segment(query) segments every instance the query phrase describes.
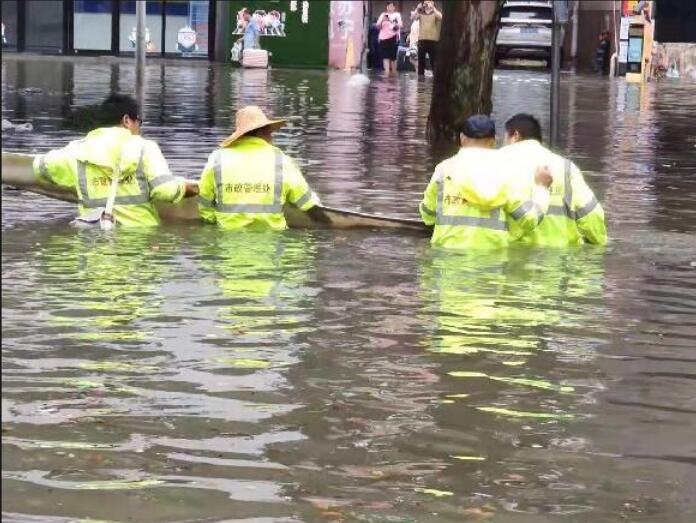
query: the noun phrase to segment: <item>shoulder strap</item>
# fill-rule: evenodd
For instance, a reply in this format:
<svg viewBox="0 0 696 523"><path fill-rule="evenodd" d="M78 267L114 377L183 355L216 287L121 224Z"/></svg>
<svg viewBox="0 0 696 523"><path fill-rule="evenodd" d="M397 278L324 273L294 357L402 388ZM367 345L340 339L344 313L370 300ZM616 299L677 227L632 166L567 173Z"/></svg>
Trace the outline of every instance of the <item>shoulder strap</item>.
<svg viewBox="0 0 696 523"><path fill-rule="evenodd" d="M573 219L574 215L572 207L573 195L572 191L571 174L571 162L569 159L565 159L564 166L564 196L563 201L567 216Z"/></svg>
<svg viewBox="0 0 696 523"><path fill-rule="evenodd" d="M113 172L111 184L107 198L105 209L100 220L100 227L104 230L109 230L112 228L115 221L113 215L113 210L118 189L120 177L122 153L122 146L118 152L116 163L113 168Z"/></svg>

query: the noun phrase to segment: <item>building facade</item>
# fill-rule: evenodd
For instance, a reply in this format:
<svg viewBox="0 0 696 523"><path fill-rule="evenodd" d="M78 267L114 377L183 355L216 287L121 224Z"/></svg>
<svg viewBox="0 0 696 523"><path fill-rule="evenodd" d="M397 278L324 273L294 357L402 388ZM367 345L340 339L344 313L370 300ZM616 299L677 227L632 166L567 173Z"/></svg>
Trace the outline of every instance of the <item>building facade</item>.
<svg viewBox="0 0 696 523"><path fill-rule="evenodd" d="M260 40L261 47L272 53L271 64L278 67L335 68L358 68L370 25L384 9L387 2L376 0L146 0L148 55L230 62L230 49L241 36L237 28L238 13L244 7L264 18L264 27ZM133 55L135 46L135 0L2 0L3 51L71 55ZM613 33L612 52L618 52L620 23L623 10L638 4L638 0L577 0L564 42L564 58L583 70L591 69L600 32L607 29ZM696 40L696 3L679 0L655 0L653 14L656 41L692 43ZM410 26L410 14L419 0L396 0L396 8L402 15L405 32ZM694 46L673 47L671 49L690 49Z"/></svg>
<svg viewBox="0 0 696 523"><path fill-rule="evenodd" d="M179 57L187 59L205 59L226 62L230 60L230 51L234 41L241 37L237 32L237 14L244 6L254 13L262 12L277 18L260 37L260 46L272 53L272 64L283 67L325 67L329 65L330 13L338 4L350 11L356 4L360 9L362 20L362 2L330 2L317 0L146 0L146 36L148 57ZM135 49L135 20L136 0L2 0L3 51L63 55L104 55L131 56ZM346 32L338 31L338 39Z"/></svg>
<svg viewBox="0 0 696 523"><path fill-rule="evenodd" d="M229 51L236 40L242 38L241 30L237 30L239 10L246 7L252 13L262 13L263 21L259 44L262 48L272 53L271 63L276 66L287 67L320 68L328 66L329 54L329 18L332 2L317 0L233 0L223 3L228 11L223 49L227 51L226 61L229 61Z"/></svg>

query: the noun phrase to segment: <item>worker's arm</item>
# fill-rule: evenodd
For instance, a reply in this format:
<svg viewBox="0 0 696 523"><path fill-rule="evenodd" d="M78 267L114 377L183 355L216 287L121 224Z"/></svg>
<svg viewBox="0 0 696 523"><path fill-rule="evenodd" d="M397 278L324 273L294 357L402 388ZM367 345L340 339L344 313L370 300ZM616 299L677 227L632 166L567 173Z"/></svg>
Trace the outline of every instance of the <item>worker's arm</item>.
<svg viewBox="0 0 696 523"><path fill-rule="evenodd" d="M586 242L593 244L604 245L607 243L607 233L603 208L596 198L593 192L587 184L579 169L574 164L571 169L571 180L572 194L571 209L575 220L579 230Z"/></svg>
<svg viewBox="0 0 696 523"><path fill-rule="evenodd" d="M182 178L173 176L170 171L169 167L159 147L155 142L148 140L144 140L142 157L143 169L149 188L149 193L150 199L172 203L177 203L182 200L187 192L187 184Z"/></svg>
<svg viewBox="0 0 696 523"><path fill-rule="evenodd" d="M54 185L66 189L76 191L77 180L76 175L76 167L74 155L70 154L69 147L53 150L45 154L35 156L33 162L33 171L36 178L40 184L47 185Z"/></svg>
<svg viewBox="0 0 696 523"><path fill-rule="evenodd" d="M437 201L438 181L440 178L440 174L437 168L426 188L422 201L419 206L419 212L424 223L429 226L434 226L436 222Z"/></svg>
<svg viewBox="0 0 696 523"><path fill-rule="evenodd" d="M434 6L433 11L437 20L440 21L442 20L443 16L441 12L436 8Z"/></svg>
<svg viewBox="0 0 696 523"><path fill-rule="evenodd" d="M214 164L217 152L214 152L209 158L207 163L201 175L199 183L199 203L198 208L201 219L208 223L216 223L215 204L215 197L216 199L215 189Z"/></svg>
<svg viewBox="0 0 696 523"><path fill-rule="evenodd" d="M535 183L531 190L520 183L510 183L509 197L504 207L506 213L517 225L518 236L522 236L534 230L543 220L548 210L550 199L549 188L553 179L547 166L540 166L535 173Z"/></svg>
<svg viewBox="0 0 696 523"><path fill-rule="evenodd" d="M318 197L310 187L299 169L289 157L284 156L283 161L283 193L287 202L297 207L304 212L316 206L320 205L320 201Z"/></svg>

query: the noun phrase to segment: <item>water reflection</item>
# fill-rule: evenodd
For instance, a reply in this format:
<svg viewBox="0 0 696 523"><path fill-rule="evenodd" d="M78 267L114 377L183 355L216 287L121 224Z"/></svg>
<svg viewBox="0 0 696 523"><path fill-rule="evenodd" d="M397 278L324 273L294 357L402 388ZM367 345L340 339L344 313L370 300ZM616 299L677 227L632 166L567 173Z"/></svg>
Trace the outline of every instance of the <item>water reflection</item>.
<svg viewBox="0 0 696 523"><path fill-rule="evenodd" d="M200 263L201 282L216 286L217 292L198 302L197 307L200 311L217 311L217 317L209 316L214 322L210 331L202 342L221 346L229 356L218 361L237 368L256 368L279 367L296 362L299 347L293 342L297 335L307 330L309 319L306 311L316 290L312 288L311 283L316 247L311 236L294 233L281 234L272 232L264 233L218 234L211 230L209 234L197 235L193 238L193 258Z"/></svg>
<svg viewBox="0 0 696 523"><path fill-rule="evenodd" d="M453 492L461 501L486 512L508 511L531 514L585 514L607 510L608 501L592 463L579 456L594 447L593 433L577 429L595 416L597 403L606 389L606 378L599 354L604 351L606 327L603 318L612 311L608 305L604 249L569 251L516 251L484 259L438 252L426 263L421 285L429 300L423 316L436 319L427 349L440 361L442 373L448 375L437 418L438 431L424 435L432 447L444 449L452 465L440 475L436 489ZM600 467L612 467L606 457ZM462 483L462 477L476 478Z"/></svg>

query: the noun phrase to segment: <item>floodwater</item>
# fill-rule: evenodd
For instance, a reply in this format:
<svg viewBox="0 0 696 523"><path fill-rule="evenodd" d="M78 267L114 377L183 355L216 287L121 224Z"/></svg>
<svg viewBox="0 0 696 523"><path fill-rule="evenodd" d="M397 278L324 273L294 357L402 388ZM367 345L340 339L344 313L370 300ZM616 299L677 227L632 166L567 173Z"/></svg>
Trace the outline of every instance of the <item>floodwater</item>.
<svg viewBox="0 0 696 523"><path fill-rule="evenodd" d="M2 513L6 522L398 522L695 521L696 517L696 198L696 91L693 84L667 82L640 87L598 77L563 75L563 148L580 166L605 207L612 243L605 249L521 250L486 256L435 252L422 237L374 231L292 231L268 234L222 233L210 227L170 227L147 233L120 231L111 236L78 233L68 226L73 206L12 190L2 193ZM333 206L412 217L434 162L423 139L431 83L406 74L389 80L375 77L368 88L350 87L345 72L249 71L182 65L149 65L145 133L159 142L175 173L196 177L216 143L229 132L236 106L253 102L291 119L276 141L294 156L325 203ZM2 118L34 124L34 133L3 134L3 149L45 151L77 136L59 128L70 108L99 101L111 89L131 90L134 69L129 65L9 61L2 64ZM498 71L495 80L495 115L499 123L520 109L536 113L547 128L548 77L544 72Z"/></svg>

